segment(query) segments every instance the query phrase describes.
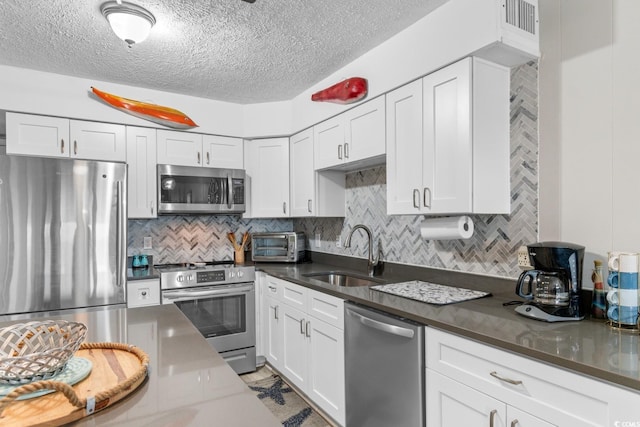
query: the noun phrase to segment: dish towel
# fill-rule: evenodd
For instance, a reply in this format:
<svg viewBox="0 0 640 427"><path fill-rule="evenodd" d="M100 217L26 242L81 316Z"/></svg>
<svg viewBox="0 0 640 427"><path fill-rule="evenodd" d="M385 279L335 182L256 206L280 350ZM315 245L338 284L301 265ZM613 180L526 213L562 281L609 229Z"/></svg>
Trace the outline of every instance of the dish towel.
<svg viewBox="0 0 640 427"><path fill-rule="evenodd" d="M415 281L373 286L370 289L395 295L431 304L442 305L450 304L484 297L492 295L489 292L479 291L443 285L415 280Z"/></svg>

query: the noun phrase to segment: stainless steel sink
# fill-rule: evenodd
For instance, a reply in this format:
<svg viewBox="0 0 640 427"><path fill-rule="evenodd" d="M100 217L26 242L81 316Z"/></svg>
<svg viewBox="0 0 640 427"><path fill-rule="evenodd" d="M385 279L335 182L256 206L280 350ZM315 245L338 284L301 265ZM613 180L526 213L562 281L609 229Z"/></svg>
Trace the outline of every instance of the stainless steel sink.
<svg viewBox="0 0 640 427"><path fill-rule="evenodd" d="M369 286L384 283L384 281L382 280L350 273L335 271L330 271L328 272L321 272L305 274L304 276L338 286L347 287L352 287Z"/></svg>

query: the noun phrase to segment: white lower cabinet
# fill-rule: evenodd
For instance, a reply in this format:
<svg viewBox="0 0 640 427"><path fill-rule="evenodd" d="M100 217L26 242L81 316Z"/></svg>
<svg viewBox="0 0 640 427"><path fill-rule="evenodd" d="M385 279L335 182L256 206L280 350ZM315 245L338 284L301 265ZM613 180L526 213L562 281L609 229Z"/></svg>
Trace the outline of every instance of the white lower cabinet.
<svg viewBox="0 0 640 427"><path fill-rule="evenodd" d="M521 356L427 326L426 331L426 402L427 426L442 427L469 425L524 427L552 426L573 427L621 425L622 420L638 420L637 402L638 393Z"/></svg>
<svg viewBox="0 0 640 427"><path fill-rule="evenodd" d="M426 417L428 426L461 426L465 425L503 427L552 427L552 424L516 408L511 407L502 402L476 390L427 368L426 380L427 384L427 402L433 402L428 408Z"/></svg>
<svg viewBox="0 0 640 427"><path fill-rule="evenodd" d="M345 424L344 367L344 331L343 300L287 281L267 276L263 288L264 293L263 338L265 356L268 362L326 413L341 425Z"/></svg>
<svg viewBox="0 0 640 427"><path fill-rule="evenodd" d="M127 307L129 308L156 305L160 305L160 284L159 279L149 279L147 280L135 280L127 282Z"/></svg>

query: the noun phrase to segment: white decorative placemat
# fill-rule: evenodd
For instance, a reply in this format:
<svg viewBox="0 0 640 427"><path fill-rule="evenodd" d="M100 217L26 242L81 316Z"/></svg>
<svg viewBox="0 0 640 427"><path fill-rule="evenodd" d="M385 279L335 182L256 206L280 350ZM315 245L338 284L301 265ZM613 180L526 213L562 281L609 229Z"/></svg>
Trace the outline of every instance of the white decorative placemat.
<svg viewBox="0 0 640 427"><path fill-rule="evenodd" d="M431 304L444 305L490 296L490 292L479 291L437 284L415 280L416 281L371 286L370 289L379 291L403 297Z"/></svg>

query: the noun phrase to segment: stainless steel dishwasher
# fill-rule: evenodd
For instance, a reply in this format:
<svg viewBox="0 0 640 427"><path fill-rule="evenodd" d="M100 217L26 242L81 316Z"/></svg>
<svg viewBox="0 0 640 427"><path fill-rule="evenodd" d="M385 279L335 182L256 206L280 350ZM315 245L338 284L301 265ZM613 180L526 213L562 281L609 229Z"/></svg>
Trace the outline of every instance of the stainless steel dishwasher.
<svg viewBox="0 0 640 427"><path fill-rule="evenodd" d="M424 387L425 383L424 348L424 326L414 322L351 303L345 303L345 363L346 385L346 427L353 427L420 427L425 426L425 412Z"/></svg>

